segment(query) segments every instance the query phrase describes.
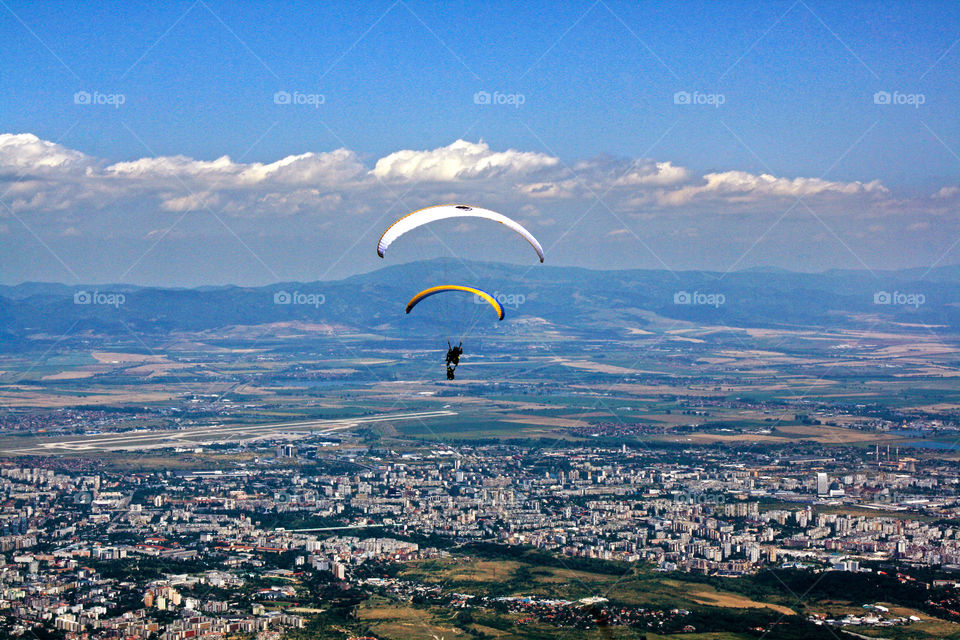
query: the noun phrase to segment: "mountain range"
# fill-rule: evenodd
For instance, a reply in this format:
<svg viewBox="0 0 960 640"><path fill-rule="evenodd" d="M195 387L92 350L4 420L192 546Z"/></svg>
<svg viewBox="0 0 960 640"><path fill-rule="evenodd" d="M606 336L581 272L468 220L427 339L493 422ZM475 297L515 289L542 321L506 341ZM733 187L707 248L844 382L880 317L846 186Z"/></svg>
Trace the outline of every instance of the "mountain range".
<svg viewBox="0 0 960 640"><path fill-rule="evenodd" d="M467 284L498 295L506 308L506 323L535 318L571 331L603 337L622 335L629 327L640 328L658 318L740 327L796 328L834 328L905 324L928 324L948 333L960 328L960 266L880 272L844 271L797 273L774 269L753 269L727 273L654 270L603 271L542 265L522 265L440 259L389 266L336 281L284 282L262 287L217 286L187 289L112 285L69 285L50 283L29 283L0 287L0 349L13 350L30 343L31 337L81 333L106 335L136 332L153 335L289 322L323 324L341 332L405 334L417 330L429 313L404 314L405 303L417 290L439 284Z"/></svg>

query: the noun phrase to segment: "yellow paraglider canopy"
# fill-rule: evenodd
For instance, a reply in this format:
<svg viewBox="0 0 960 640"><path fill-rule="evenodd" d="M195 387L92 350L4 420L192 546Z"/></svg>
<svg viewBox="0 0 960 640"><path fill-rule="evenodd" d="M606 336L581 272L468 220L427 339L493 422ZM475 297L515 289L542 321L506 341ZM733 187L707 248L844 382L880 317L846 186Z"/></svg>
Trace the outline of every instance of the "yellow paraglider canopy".
<svg viewBox="0 0 960 640"><path fill-rule="evenodd" d="M410 313L413 308L421 301L426 298L437 294L452 291L459 291L473 294L481 298L491 305L497 313L499 321L504 319L504 310L501 304L490 294L479 289L471 287L456 285L442 285L428 288L416 294L407 304L406 309L406 313Z"/></svg>

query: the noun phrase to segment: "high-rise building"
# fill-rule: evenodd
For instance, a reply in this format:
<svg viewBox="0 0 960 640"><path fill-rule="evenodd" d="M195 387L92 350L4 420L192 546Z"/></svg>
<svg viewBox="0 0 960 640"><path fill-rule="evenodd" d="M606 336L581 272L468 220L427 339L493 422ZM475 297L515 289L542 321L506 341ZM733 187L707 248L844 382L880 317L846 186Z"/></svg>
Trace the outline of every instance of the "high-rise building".
<svg viewBox="0 0 960 640"><path fill-rule="evenodd" d="M817 492L818 496L825 496L829 494L829 479L827 473L823 472L818 472L816 476Z"/></svg>

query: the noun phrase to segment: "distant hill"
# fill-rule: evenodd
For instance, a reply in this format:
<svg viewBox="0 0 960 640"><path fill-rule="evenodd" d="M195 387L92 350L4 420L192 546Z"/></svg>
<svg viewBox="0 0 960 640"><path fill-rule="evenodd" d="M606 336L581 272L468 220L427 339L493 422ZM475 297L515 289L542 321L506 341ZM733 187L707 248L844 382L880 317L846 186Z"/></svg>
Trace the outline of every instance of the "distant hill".
<svg viewBox="0 0 960 640"><path fill-rule="evenodd" d="M624 335L628 327L641 327L656 318L740 327L863 327L897 323L939 325L951 331L960 329L960 266L890 272L841 271L813 274L788 272L778 269L753 269L725 274L710 272L674 272L659 270L602 271L534 264L523 266L444 259L395 265L337 281L279 283L263 287L152 288L127 285L69 286L42 282L0 287L0 346L12 350L29 342L29 336L88 333L128 335L131 331L152 334L216 330L229 327L294 321L330 325L341 331L402 334L419 326L402 312L406 301L420 288L443 283L466 283L523 301L507 310L507 322L538 318L570 332L601 337ZM300 295L299 303L282 304L283 293Z"/></svg>

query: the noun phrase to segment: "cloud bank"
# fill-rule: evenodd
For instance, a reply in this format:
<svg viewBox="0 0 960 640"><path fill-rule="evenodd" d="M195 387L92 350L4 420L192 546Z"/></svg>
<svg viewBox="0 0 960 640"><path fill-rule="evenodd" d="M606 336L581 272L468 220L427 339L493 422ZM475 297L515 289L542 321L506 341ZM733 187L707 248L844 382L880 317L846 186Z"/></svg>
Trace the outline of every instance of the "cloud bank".
<svg viewBox="0 0 960 640"><path fill-rule="evenodd" d="M292 155L270 163L233 161L228 155L208 161L179 156L148 157L115 163L27 134L0 134L0 192L4 203L16 212L95 211L127 201L162 212L217 210L229 215L266 218L335 211L345 215L365 210L364 204L394 199L401 193L415 191L417 197L469 198L495 193L498 200L514 202L518 210L527 205L581 199L591 202L599 198L617 211L643 213L646 207L669 214L709 207L718 213L772 210L796 198L812 199L838 209L853 203L881 203L892 200L892 194L880 181L846 182L807 177L788 177L731 170L698 174L673 162L650 159L596 159L570 164L543 152L510 149L493 151L487 143L459 140L438 149L396 151L367 166L355 151L345 149ZM930 199L942 201L957 197L960 189L945 185Z"/></svg>
<svg viewBox="0 0 960 640"><path fill-rule="evenodd" d="M433 149L402 149L371 160L350 149L305 152L266 162L242 162L225 155L206 160L177 155L112 161L25 133L0 135L0 281L46 280L131 281L155 284L260 283L342 276L379 266L371 248L385 224L413 210L438 203L463 202L487 206L515 218L533 231L547 250L549 263L603 268L727 269L771 264L791 269L862 268L865 263L885 268L952 262L953 241L960 235L960 185L947 183L933 186L930 195L899 196L879 180L849 181L755 173L734 167L699 172L672 159L597 157L570 161L531 149L495 149L486 143L461 140ZM437 238L412 234L394 259L407 260L455 254L482 259L516 261L516 247L496 233L473 235L467 226Z"/></svg>

